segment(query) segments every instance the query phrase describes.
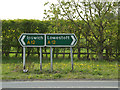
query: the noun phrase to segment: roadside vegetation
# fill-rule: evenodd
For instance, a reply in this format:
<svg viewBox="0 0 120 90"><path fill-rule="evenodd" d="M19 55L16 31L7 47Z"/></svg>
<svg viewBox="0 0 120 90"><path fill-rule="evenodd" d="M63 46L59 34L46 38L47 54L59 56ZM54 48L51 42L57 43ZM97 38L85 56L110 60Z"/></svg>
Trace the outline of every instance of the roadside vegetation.
<svg viewBox="0 0 120 90"><path fill-rule="evenodd" d="M52 80L56 79L63 80L78 79L82 79L99 80L103 80L108 79L106 80L113 79L111 80L118 79L118 66L117 61L110 62L106 61L102 60L104 61L84 60L78 61L76 58L74 61L74 69L72 72L71 68L71 64L70 59L54 59L53 62L53 72L51 72L51 64L49 59L43 59L42 67L42 71L40 71L40 69L39 58L33 57L29 57L31 58L27 58L26 63L26 69L28 69L28 72L26 73L23 72L23 66L22 59L20 58L9 58L9 61L7 58L3 58L2 67L2 79L5 80Z"/></svg>

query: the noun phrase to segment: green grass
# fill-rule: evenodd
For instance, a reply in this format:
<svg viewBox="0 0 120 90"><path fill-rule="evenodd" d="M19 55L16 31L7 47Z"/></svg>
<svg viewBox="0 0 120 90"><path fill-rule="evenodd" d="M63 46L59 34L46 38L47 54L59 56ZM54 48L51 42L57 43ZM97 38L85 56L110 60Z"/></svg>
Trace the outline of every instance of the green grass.
<svg viewBox="0 0 120 90"><path fill-rule="evenodd" d="M23 66L22 59L20 58L3 58L2 63L2 79L5 80L38 80L36 79L43 80L59 79L61 80L78 79L90 79L95 80L95 79L99 80L106 79L118 79L118 65L117 61L110 62L106 61L91 61L85 60L83 61L75 59L74 62L74 69L75 70L71 71L71 64L70 59L54 59L53 62L53 72L51 72L51 64L49 59L44 59L42 63L42 71L40 71L40 65L39 58L31 57L26 59L26 69L30 70L26 73L23 73L22 68L23 70Z"/></svg>

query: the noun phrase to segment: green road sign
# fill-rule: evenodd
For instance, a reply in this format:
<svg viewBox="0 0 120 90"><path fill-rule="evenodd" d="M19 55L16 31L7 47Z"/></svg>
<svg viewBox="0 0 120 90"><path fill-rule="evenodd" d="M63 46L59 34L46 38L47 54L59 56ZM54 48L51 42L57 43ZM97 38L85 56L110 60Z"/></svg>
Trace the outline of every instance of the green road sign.
<svg viewBox="0 0 120 90"><path fill-rule="evenodd" d="M40 47L40 70L42 70L42 51L41 47L46 47L44 46L49 47L51 47L50 53L51 63L51 73L53 69L52 53L52 47L70 47L71 53L71 59L72 71L73 69L73 58L72 51L72 47L76 45L77 41L77 39L75 35L76 34L45 34L29 33L23 33L18 40L21 45L23 48L23 69L24 67L23 71L26 72L28 71L26 70L25 69L25 47Z"/></svg>
<svg viewBox="0 0 120 90"><path fill-rule="evenodd" d="M21 45L21 46L26 47L44 47L45 45L45 35L44 34L30 33L24 33L20 36L19 41Z"/></svg>
<svg viewBox="0 0 120 90"><path fill-rule="evenodd" d="M77 42L77 38L76 38L75 34L44 34L30 33L24 33L20 36L19 41L21 45L21 46L26 47L42 47L46 46L47 47L71 47L75 46Z"/></svg>
<svg viewBox="0 0 120 90"><path fill-rule="evenodd" d="M46 34L46 46L51 47L70 47L75 46L77 42L77 38L76 38L75 34Z"/></svg>

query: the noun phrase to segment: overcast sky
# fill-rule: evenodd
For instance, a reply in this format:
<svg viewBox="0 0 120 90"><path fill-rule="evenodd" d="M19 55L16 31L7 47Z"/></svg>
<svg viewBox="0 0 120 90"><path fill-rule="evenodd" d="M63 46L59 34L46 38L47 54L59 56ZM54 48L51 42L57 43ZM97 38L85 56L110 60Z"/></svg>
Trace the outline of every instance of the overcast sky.
<svg viewBox="0 0 120 90"><path fill-rule="evenodd" d="M37 19L42 20L44 16L44 14L43 14L45 9L50 7L43 6L45 5L43 4L48 1L52 3L57 3L57 0L1 0L0 3L0 18L1 20L6 19ZM112 0L107 0L110 1L114 1ZM118 0L113 0L116 1L120 1ZM101 0L103 1L105 0Z"/></svg>
<svg viewBox="0 0 120 90"><path fill-rule="evenodd" d="M48 1L50 2L57 3L57 0L1 0L0 3L0 18L1 20L6 19L37 19L42 20L44 15L43 12L44 14L44 9L48 8L50 7L44 7L44 3Z"/></svg>

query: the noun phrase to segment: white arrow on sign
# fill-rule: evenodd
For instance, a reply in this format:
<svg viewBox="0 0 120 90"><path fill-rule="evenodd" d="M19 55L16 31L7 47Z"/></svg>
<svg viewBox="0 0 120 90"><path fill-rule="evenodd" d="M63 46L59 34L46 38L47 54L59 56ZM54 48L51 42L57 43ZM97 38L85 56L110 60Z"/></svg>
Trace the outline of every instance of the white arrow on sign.
<svg viewBox="0 0 120 90"><path fill-rule="evenodd" d="M71 44L72 46L74 44L75 40L74 36L71 36L71 37L73 40Z"/></svg>
<svg viewBox="0 0 120 90"><path fill-rule="evenodd" d="M23 45L26 45L24 41L23 41L25 37L25 35L24 35L21 40L21 43L22 41Z"/></svg>

